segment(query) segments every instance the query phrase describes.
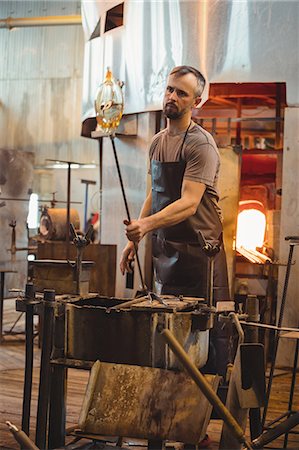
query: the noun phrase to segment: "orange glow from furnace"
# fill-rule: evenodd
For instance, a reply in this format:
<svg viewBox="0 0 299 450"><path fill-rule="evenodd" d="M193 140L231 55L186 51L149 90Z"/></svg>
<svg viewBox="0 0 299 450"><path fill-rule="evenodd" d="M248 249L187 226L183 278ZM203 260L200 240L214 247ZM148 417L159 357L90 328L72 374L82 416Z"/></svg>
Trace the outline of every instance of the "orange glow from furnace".
<svg viewBox="0 0 299 450"><path fill-rule="evenodd" d="M244 247L246 249L251 249L255 250L257 246L258 247L262 247L264 242L265 233L266 225L266 219L265 215L260 211L256 209L245 209L238 214L237 228L236 248Z"/></svg>

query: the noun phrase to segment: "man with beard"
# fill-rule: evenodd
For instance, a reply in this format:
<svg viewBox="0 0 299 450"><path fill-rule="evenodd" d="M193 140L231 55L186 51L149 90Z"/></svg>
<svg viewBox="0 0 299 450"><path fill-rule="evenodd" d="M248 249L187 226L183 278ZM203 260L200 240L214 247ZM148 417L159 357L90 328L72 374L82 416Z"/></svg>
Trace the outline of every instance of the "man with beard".
<svg viewBox="0 0 299 450"><path fill-rule="evenodd" d="M130 264L134 258L134 244L138 244L147 233L152 232L152 241L153 263L155 275L155 289L158 294L169 294L207 298L207 282L208 258L202 249L207 244L213 247L218 245L222 248L215 258L214 275L214 300L229 300L226 261L222 240L222 217L218 202L217 183L220 165L219 153L213 137L204 129L192 121L192 109L200 103L205 81L203 75L193 67L187 66L174 67L169 75L163 102L163 110L167 120L167 127L153 137L149 152L151 164L150 172L152 180L152 189L145 200L138 219L124 222L126 226L126 234L129 241L123 251L120 263L121 272L130 271ZM224 374L226 367L226 360L222 338L218 335L214 345L217 355L217 372ZM224 358L220 358L221 352Z"/></svg>

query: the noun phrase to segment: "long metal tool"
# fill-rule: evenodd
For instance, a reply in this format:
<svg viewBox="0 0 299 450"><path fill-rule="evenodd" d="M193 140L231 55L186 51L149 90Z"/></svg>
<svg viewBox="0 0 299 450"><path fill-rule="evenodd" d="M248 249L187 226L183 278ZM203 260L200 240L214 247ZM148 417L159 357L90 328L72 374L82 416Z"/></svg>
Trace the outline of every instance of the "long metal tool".
<svg viewBox="0 0 299 450"><path fill-rule="evenodd" d="M114 136L110 134L111 144L112 142L113 151L115 159L118 175L121 187L122 194L125 206L128 221L131 222L131 216L130 214L126 196L123 182L121 172L115 145ZM138 253L138 248L136 243L134 241L134 247L136 258L138 269L139 275L141 280L142 290L147 291L142 272L139 258Z"/></svg>
<svg viewBox="0 0 299 450"><path fill-rule="evenodd" d="M85 235L83 236L79 236L76 231L72 223L70 223L70 232L72 239L77 251L76 261L75 265L76 271L76 292L79 296L80 294L80 286L82 267L82 260L84 248L90 244L92 232L93 232L93 227L94 226L90 225ZM72 264L70 265L74 267Z"/></svg>
<svg viewBox="0 0 299 450"><path fill-rule="evenodd" d="M6 421L6 423L9 428L9 429L15 438L16 441L20 444L20 448L24 450L39 450L39 449L31 440L26 434L23 430L18 429L15 425L8 421Z"/></svg>
<svg viewBox="0 0 299 450"><path fill-rule="evenodd" d="M24 302L26 305L26 346L25 369L23 395L22 418L22 429L29 437L30 428L31 406L32 384L33 360L33 347L34 329L33 319L34 311L33 313L34 304L37 303L35 299L35 292L33 284L26 284Z"/></svg>
<svg viewBox="0 0 299 450"><path fill-rule="evenodd" d="M281 303L279 317L277 325L278 329L275 336L273 353L271 363L269 378L266 395L266 403L263 411L262 422L262 428L266 427L265 426L271 391L275 368L277 354L280 337L280 329L282 325L283 320L288 288L289 281L292 263L294 248L295 246L299 245L299 236L288 236L284 238L286 241L290 241L289 244L290 245L289 250L288 260L286 272Z"/></svg>
<svg viewBox="0 0 299 450"><path fill-rule="evenodd" d="M251 445L247 440L241 427L207 382L205 378L192 362L185 351L170 331L166 329L161 329L159 331L171 349L190 376L213 406L219 415L224 421L239 442L243 444L248 449L252 449Z"/></svg>
<svg viewBox="0 0 299 450"><path fill-rule="evenodd" d="M47 427L48 421L48 416L51 375L50 359L52 348L53 336L54 318L55 290L44 290L43 307L44 305L43 324L43 328L42 349L41 354L40 375L38 399L37 417L36 424L36 434L35 443L41 450L46 448Z"/></svg>

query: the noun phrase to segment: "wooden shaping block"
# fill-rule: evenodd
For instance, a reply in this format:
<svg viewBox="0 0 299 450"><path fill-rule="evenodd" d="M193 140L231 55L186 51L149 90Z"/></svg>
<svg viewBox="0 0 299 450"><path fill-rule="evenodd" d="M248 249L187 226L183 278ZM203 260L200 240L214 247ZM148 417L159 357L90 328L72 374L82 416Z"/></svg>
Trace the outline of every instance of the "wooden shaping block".
<svg viewBox="0 0 299 450"><path fill-rule="evenodd" d="M82 433L113 436L122 436L145 439L172 440L185 443L196 444L205 436L207 426L210 419L212 407L193 381L186 373L154 368L117 364L103 363L97 360L92 369L79 420L79 427ZM216 393L219 381L218 375L205 375Z"/></svg>

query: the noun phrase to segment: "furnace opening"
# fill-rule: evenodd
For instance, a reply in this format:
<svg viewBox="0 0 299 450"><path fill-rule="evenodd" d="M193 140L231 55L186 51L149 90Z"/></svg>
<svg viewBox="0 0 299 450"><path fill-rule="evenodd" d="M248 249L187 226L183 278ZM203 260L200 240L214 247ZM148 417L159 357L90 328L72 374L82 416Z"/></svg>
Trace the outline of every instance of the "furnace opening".
<svg viewBox="0 0 299 450"><path fill-rule="evenodd" d="M247 202L248 208L243 202L242 209L238 215L237 225L236 244L237 249L244 248L248 250L254 250L263 246L265 237L266 225L266 217L264 213L258 208L254 208L253 202L251 202ZM254 202L255 204L260 202Z"/></svg>

